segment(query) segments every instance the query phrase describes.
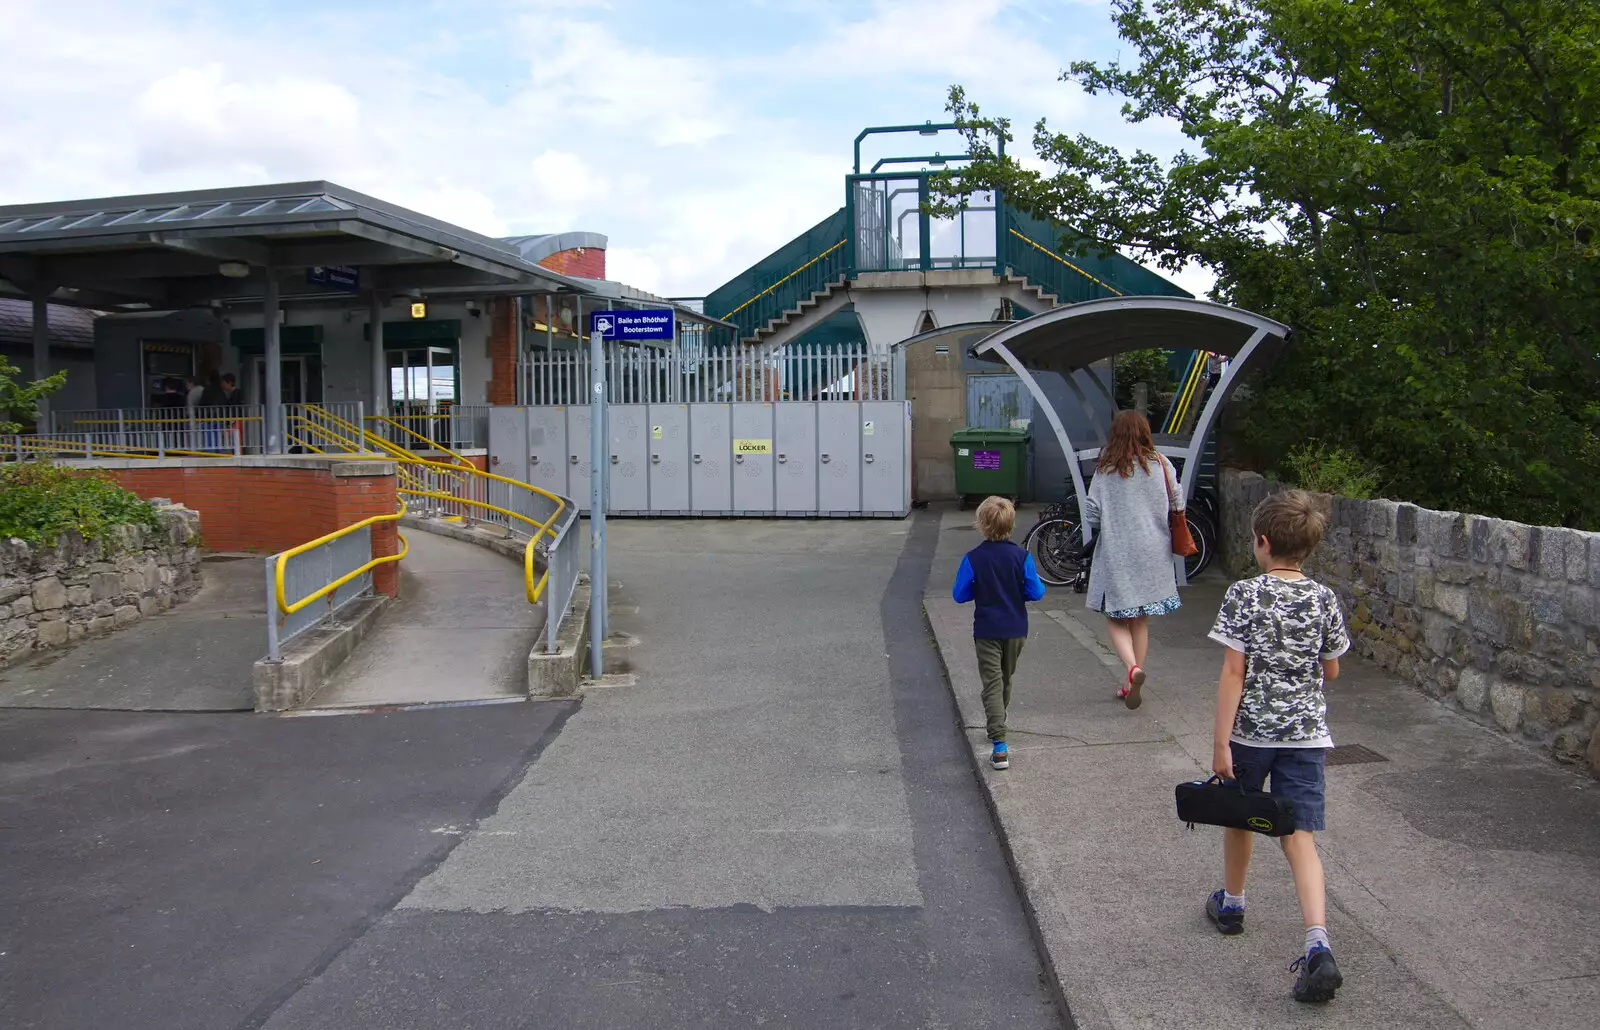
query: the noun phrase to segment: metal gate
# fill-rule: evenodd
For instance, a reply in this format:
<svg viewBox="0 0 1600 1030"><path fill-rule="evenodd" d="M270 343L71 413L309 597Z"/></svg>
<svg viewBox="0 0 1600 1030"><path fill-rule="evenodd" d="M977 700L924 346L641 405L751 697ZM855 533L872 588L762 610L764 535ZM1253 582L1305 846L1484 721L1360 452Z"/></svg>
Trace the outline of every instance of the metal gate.
<svg viewBox="0 0 1600 1030"><path fill-rule="evenodd" d="M607 457L612 515L904 517L910 510L910 404L904 401L791 401L618 404L610 407ZM496 407L490 414L490 470L587 503L589 496L589 407L585 406Z"/></svg>

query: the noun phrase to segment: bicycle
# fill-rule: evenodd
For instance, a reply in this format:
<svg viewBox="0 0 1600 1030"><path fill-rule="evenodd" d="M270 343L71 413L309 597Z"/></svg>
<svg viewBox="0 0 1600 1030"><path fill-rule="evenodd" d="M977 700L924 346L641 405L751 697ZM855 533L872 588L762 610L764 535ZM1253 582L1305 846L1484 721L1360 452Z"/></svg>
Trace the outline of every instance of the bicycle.
<svg viewBox="0 0 1600 1030"><path fill-rule="evenodd" d="M1086 593L1094 546L1093 538L1086 547L1077 521L1078 513L1075 496L1070 490L1067 499L1045 505L1024 539L1023 546L1033 557L1041 578L1048 586L1071 586L1076 593ZM1216 501L1207 490L1198 490L1184 513L1197 547L1196 554L1185 557L1185 576L1192 581L1209 566L1215 553L1219 534Z"/></svg>

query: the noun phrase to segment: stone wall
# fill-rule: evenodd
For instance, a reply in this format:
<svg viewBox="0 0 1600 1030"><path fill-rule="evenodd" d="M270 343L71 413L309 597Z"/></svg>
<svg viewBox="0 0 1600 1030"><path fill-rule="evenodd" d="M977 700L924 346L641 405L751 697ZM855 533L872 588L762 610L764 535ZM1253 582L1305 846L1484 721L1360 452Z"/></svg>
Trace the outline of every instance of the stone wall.
<svg viewBox="0 0 1600 1030"><path fill-rule="evenodd" d="M118 525L96 540L87 541L75 533L65 534L52 548L34 548L17 539L0 540L0 667L39 651L58 647L120 627L165 610L193 595L200 588L199 515L178 505L159 508L160 529Z"/></svg>
<svg viewBox="0 0 1600 1030"><path fill-rule="evenodd" d="M1339 592L1358 652L1431 695L1508 734L1517 735L1564 762L1585 764L1600 776L1600 540L1600 534L1521 524L1382 500L1364 501L1318 495L1330 509L1329 533L1306 570ZM1236 577L1257 574L1251 547L1250 516L1258 502L1281 486L1254 474L1224 469L1220 475L1223 565Z"/></svg>

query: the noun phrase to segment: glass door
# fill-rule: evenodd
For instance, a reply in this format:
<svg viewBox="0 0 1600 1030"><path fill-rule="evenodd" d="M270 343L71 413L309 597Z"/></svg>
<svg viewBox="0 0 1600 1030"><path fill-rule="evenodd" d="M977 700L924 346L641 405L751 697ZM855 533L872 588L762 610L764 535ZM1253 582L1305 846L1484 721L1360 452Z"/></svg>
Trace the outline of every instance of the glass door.
<svg viewBox="0 0 1600 1030"><path fill-rule="evenodd" d="M401 433L398 442L414 448L425 448L424 439L445 446L450 446L449 422L451 409L457 401L458 372L454 348L420 345L402 349L386 350L390 386L389 415L413 434Z"/></svg>

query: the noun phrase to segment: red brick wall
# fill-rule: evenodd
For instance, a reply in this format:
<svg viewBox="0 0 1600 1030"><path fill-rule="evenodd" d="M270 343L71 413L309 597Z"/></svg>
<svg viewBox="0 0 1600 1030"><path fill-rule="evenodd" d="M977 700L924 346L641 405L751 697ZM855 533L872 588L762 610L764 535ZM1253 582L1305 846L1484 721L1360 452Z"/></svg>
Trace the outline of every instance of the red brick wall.
<svg viewBox="0 0 1600 1030"><path fill-rule="evenodd" d="M561 274L579 277L601 279L605 278L606 260L606 251L602 248L580 248L557 252L539 262L540 265Z"/></svg>
<svg viewBox="0 0 1600 1030"><path fill-rule="evenodd" d="M326 468L243 467L224 464L189 467L151 465L107 470L121 484L144 498L165 497L200 512L203 545L209 550L272 553L293 547L374 515L394 513L397 504L394 476L336 477ZM374 525L374 554L394 554L398 547L395 522ZM398 566L392 562L374 571L376 589L394 596L398 588Z"/></svg>
<svg viewBox="0 0 1600 1030"><path fill-rule="evenodd" d="M512 405L516 403L517 336L516 327L516 303L514 298L499 297L491 299L490 308L491 322L488 344L491 373L486 392L489 405Z"/></svg>

